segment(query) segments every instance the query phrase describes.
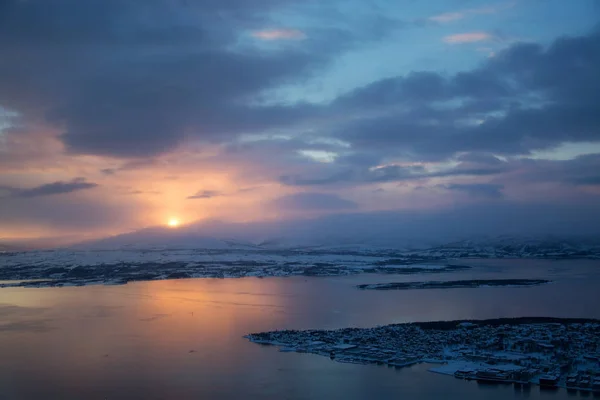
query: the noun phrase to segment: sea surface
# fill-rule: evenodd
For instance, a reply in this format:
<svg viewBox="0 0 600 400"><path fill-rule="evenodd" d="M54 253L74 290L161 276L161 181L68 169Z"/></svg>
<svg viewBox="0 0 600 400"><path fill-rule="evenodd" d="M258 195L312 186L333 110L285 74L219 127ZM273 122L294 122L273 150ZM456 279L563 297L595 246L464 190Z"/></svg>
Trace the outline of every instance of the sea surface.
<svg viewBox="0 0 600 400"><path fill-rule="evenodd" d="M579 317L600 318L600 261L490 260L462 260L474 269L444 274L390 275L361 275L338 277L248 278L236 279L195 279L131 283L123 286L104 286L0 289L0 399L373 399L377 398L442 399L572 398L577 396L562 390L546 392L535 386L527 391L516 390L511 386L482 385L428 372L431 365L423 364L399 370L382 366L341 364L316 355L278 352L277 348L252 344L241 336L248 333L279 329L314 329L373 326L399 322L529 316ZM514 278L551 279L553 283L535 287L377 291L356 290L356 284L402 281L483 279Z"/></svg>

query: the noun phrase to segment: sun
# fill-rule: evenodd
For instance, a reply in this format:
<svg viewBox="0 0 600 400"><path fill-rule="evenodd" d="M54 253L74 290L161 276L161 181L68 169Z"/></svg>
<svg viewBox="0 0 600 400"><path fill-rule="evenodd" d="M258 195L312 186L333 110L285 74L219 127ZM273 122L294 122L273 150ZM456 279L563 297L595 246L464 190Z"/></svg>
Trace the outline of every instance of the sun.
<svg viewBox="0 0 600 400"><path fill-rule="evenodd" d="M178 227L180 224L180 223L179 219L175 218L170 218L167 223L169 227L174 228Z"/></svg>

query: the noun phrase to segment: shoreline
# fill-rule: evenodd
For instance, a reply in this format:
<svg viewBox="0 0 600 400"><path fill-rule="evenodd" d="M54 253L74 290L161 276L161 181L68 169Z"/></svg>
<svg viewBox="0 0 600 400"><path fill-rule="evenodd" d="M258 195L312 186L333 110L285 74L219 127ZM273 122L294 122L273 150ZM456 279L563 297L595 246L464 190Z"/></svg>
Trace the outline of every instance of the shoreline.
<svg viewBox="0 0 600 400"><path fill-rule="evenodd" d="M437 362L443 364L429 371L481 382L527 384L531 383L549 387L566 387L567 374L576 375L575 382L589 382L580 388L585 391L600 391L595 379L600 380L600 319L540 317L519 317L480 320L461 320L417 322L379 326L372 328L347 328L332 330L285 330L249 334L243 337L256 344L279 346L280 351L306 353L327 356L333 361L363 364L374 364L400 368L418 363ZM568 389L578 390L574 385Z"/></svg>

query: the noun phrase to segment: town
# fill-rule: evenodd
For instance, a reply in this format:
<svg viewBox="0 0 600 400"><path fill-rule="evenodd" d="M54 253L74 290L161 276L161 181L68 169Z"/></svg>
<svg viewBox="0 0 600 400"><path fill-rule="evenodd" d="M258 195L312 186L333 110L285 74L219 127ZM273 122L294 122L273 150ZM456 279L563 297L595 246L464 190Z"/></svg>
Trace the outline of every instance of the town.
<svg viewBox="0 0 600 400"><path fill-rule="evenodd" d="M537 318L503 318L505 319L470 321L450 321L396 324L365 329L353 328L334 330L286 330L252 334L245 336L254 343L279 346L281 351L311 353L329 357L337 362L384 365L400 368L422 362L436 364L429 371L452 375L457 378L489 383L510 384L520 387L536 384L549 389L563 387L570 391L594 392L600 393L600 321L579 319Z"/></svg>

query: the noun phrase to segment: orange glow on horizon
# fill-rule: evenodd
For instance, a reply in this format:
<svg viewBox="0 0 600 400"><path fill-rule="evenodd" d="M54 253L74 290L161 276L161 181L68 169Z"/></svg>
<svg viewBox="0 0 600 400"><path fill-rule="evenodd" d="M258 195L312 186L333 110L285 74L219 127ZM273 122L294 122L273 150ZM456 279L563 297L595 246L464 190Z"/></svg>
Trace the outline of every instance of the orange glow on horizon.
<svg viewBox="0 0 600 400"><path fill-rule="evenodd" d="M178 227L180 224L180 220L176 218L170 218L167 223L169 227L174 228Z"/></svg>

